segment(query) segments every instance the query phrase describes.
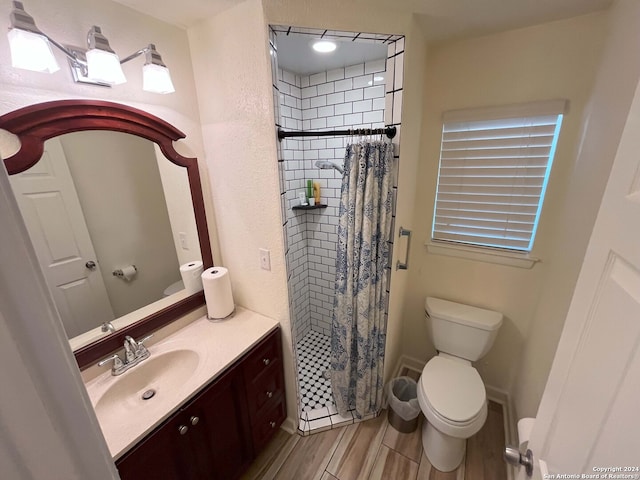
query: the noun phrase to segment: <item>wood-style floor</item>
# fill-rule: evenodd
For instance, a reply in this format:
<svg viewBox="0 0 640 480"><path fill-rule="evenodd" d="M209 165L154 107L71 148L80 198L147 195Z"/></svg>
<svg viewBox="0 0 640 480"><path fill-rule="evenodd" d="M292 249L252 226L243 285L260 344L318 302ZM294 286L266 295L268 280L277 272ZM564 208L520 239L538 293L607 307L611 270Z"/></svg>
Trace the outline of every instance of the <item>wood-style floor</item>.
<svg viewBox="0 0 640 480"><path fill-rule="evenodd" d="M289 434L281 430L251 466L242 480L379 480L507 480L506 467L502 459L502 452L505 444L502 406L489 401L488 418L482 430L468 441L465 460L456 471L447 473L440 472L431 466L422 449L421 434L421 424L415 432L408 434L400 433L388 424L386 411L374 419L304 437Z"/></svg>

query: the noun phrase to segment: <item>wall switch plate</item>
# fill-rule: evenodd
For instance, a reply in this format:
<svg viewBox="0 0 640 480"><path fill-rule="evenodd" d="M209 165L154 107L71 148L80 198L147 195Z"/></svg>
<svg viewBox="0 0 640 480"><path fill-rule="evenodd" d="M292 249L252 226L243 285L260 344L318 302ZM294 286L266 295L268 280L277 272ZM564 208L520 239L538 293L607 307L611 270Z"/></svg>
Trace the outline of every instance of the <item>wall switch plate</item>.
<svg viewBox="0 0 640 480"><path fill-rule="evenodd" d="M270 271L271 270L270 257L270 251L266 249L261 248L259 249L260 259L260 265L262 269Z"/></svg>
<svg viewBox="0 0 640 480"><path fill-rule="evenodd" d="M187 234L184 232L179 232L179 237L181 248L185 250L189 250L188 244L187 241Z"/></svg>

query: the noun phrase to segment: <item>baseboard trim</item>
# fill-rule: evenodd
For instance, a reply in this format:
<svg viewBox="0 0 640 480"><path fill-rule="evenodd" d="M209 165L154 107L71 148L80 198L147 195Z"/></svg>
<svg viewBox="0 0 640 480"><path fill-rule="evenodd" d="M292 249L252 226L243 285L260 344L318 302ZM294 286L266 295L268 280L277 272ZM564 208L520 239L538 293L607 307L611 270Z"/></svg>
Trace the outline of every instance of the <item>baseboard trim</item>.
<svg viewBox="0 0 640 480"><path fill-rule="evenodd" d="M402 355L399 359L397 364L392 378L398 377L403 368L407 368L421 373L426 363L425 361L416 359L416 358L405 355Z"/></svg>
<svg viewBox="0 0 640 480"><path fill-rule="evenodd" d="M289 417L285 419L280 428L284 430L289 434L293 434L297 432L297 424L295 420Z"/></svg>
<svg viewBox="0 0 640 480"><path fill-rule="evenodd" d="M485 385L488 399L502 405L503 409L503 417L505 441L505 445L517 445L517 438L516 421L514 411L515 411L509 393L503 390L489 385ZM515 480L515 468L511 465L507 465L507 480Z"/></svg>

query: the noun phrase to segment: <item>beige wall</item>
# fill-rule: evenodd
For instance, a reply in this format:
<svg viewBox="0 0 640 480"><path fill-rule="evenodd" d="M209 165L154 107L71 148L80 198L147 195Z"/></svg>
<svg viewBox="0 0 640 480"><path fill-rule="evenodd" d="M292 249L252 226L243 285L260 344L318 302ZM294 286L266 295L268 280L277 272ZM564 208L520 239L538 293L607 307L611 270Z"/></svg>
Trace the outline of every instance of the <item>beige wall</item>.
<svg viewBox="0 0 640 480"><path fill-rule="evenodd" d="M441 45L430 49L426 67L427 75L424 90L422 141L418 179L420 190L415 200L415 244L411 257L412 267L406 292L403 343L405 353L424 362L435 353L428 335L424 318L424 298L429 295L504 312L505 319L492 350L476 365L486 385L509 392L519 357L545 276L545 268L550 259L550 247L556 234L553 230L554 218L563 204L565 192L575 166L575 155L582 114L596 73L604 34L604 14L590 15ZM531 270L427 253L424 243L430 236L438 167L442 112L455 109L518 103L559 98L569 99L570 107L564 121L533 254L543 260Z"/></svg>
<svg viewBox="0 0 640 480"><path fill-rule="evenodd" d="M177 142L176 149L184 155L198 157L205 190L205 203L208 208L209 227L215 255L217 248L210 198L203 154L202 139L191 59L186 31L137 12L114 2L95 0L56 0L55 5L46 0L31 0L25 6L27 12L33 16L39 28L62 44L83 45L86 41L87 30L94 24L100 25L115 51L122 56L132 53L151 42L155 43L165 62L170 68L176 92L168 95L160 95L142 91L141 73L144 60L140 58L127 63L123 68L128 80L125 84L107 88L74 83L64 55L54 49L60 70L52 74L46 74L16 69L11 66L9 46L6 35L0 35L0 115L27 105L53 100L85 98L105 100L126 104L144 110L169 122L186 134L186 139ZM4 10L8 16L9 8L8 1Z"/></svg>
<svg viewBox="0 0 640 480"><path fill-rule="evenodd" d="M517 380L513 385L512 395L518 417L535 416L547 379L594 222L640 74L640 57L635 46L640 45L640 3L634 0L624 0L616 3L608 15L606 26L607 34L604 49L595 84L582 118L581 130L570 180L566 190L566 201L559 207L553 227L554 243L550 254L543 285L523 348L522 360L518 370Z"/></svg>
<svg viewBox="0 0 640 480"><path fill-rule="evenodd" d="M71 172L91 240L100 265L105 287L115 316L119 317L162 298L164 289L180 279L179 267L154 149L152 143L142 138L117 132L94 131L72 133L59 137ZM112 275L112 271L132 264L139 270L135 277L129 282Z"/></svg>

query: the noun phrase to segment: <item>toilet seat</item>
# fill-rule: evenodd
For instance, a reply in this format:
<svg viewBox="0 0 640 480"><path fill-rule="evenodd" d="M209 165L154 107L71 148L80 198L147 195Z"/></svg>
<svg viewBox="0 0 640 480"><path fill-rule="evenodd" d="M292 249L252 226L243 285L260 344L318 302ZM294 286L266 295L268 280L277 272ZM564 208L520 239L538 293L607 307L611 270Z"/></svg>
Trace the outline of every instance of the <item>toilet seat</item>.
<svg viewBox="0 0 640 480"><path fill-rule="evenodd" d="M424 368L420 380L420 386L423 391L425 399L433 413L445 422L455 426L464 426L470 424L477 418L486 402L486 393L483 382L476 369L469 365L445 357L437 356L430 360Z"/></svg>

